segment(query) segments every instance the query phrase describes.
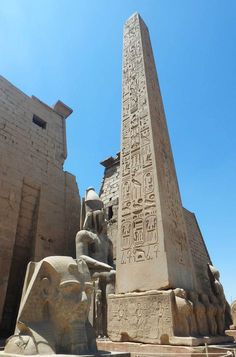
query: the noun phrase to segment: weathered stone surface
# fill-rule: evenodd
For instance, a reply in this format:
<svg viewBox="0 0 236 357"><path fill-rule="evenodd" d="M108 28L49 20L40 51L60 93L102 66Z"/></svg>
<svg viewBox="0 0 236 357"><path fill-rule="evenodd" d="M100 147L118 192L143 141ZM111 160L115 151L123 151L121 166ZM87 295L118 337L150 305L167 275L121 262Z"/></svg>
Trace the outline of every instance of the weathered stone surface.
<svg viewBox="0 0 236 357"><path fill-rule="evenodd" d="M188 289L192 289L194 284L191 260L181 202L165 117L148 31L146 26L138 14L134 14L126 23L124 29L122 117L122 144L120 174L120 204L118 221L117 264L117 293L121 293L139 290L143 291L153 289L182 287Z"/></svg>
<svg viewBox="0 0 236 357"><path fill-rule="evenodd" d="M174 297L172 291L164 292L152 291L154 292L135 293L131 293L116 295L109 295L108 313L109 317L108 334L112 341L132 341L148 343L169 344L169 336L173 336L174 332L173 328L174 324L173 318L174 314L174 310L173 301Z"/></svg>
<svg viewBox="0 0 236 357"><path fill-rule="evenodd" d="M0 282L0 335L8 336L14 327L27 263L31 260L38 261L46 256L63 254L75 256L74 237L79 228L80 200L75 177L68 173L63 171L63 166L66 154L65 119L72 111L61 102L52 108L43 103L35 97L28 97L0 75L0 229L1 244L0 255L0 269L1 273Z"/></svg>
<svg viewBox="0 0 236 357"><path fill-rule="evenodd" d="M86 263L82 260L75 261L72 257L54 256L42 259L39 263L30 263L28 266L20 307L18 315L15 334L9 338L6 344L4 352L7 354L20 354L24 355L47 354L57 354L61 353L78 355L92 353L96 353L96 347L95 334L88 321L88 314L91 301L92 285L91 278Z"/></svg>
<svg viewBox="0 0 236 357"><path fill-rule="evenodd" d="M195 346L202 345L205 343L212 344L217 343L232 342L233 339L223 334L219 337L217 330L213 336L208 326L206 311L207 307L195 299L190 300L187 293L182 289L178 289L162 291L150 291L139 293L130 293L115 295L109 295L108 302L108 335L112 341L135 342L158 344L165 344Z"/></svg>

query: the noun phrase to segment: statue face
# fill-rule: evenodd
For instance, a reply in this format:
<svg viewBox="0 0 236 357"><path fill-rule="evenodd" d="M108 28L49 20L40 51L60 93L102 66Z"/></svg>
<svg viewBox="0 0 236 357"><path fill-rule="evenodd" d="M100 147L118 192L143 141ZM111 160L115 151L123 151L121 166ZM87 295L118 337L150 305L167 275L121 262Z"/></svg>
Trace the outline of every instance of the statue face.
<svg viewBox="0 0 236 357"><path fill-rule="evenodd" d="M91 282L82 281L78 272L78 266L75 264L70 264L67 271L65 275L61 276L61 278L51 295L49 299L50 312L52 316L56 321L60 320L66 322L85 322L88 316L91 300L91 295L93 290L93 286Z"/></svg>
<svg viewBox="0 0 236 357"><path fill-rule="evenodd" d="M87 335L87 328L86 323L90 306L91 296L93 288L89 271L86 263L81 258L76 261L71 257L63 256L53 256L42 259L44 260L35 264L33 273L23 296L22 304L19 311L17 326L18 331L27 337L25 340L18 336L9 342L9 351L18 354L40 354L49 355L57 353L76 354L74 355L87 354L88 350ZM23 348L20 347L23 342Z"/></svg>
<svg viewBox="0 0 236 357"><path fill-rule="evenodd" d="M52 307L54 312L57 316L62 318L67 321L75 321L80 320L81 322L87 319L91 301L92 284L88 282L83 284L79 282L64 282L58 286L57 295L54 303Z"/></svg>

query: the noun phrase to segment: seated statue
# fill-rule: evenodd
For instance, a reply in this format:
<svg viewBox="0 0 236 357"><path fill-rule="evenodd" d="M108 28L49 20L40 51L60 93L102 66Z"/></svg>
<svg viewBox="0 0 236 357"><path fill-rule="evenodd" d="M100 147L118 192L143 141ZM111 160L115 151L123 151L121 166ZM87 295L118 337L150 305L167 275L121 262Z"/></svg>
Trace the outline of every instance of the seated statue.
<svg viewBox="0 0 236 357"><path fill-rule="evenodd" d="M233 322L231 326L230 325L230 329L235 330L236 328L236 300L234 300L231 305L231 310L232 322Z"/></svg>
<svg viewBox="0 0 236 357"><path fill-rule="evenodd" d="M215 304L211 303L210 299L209 299L208 295L207 295L203 293L198 294L200 295L201 300L204 305L206 309L206 316L208 324L208 330L210 335L212 336L216 336L217 334L217 308Z"/></svg>
<svg viewBox="0 0 236 357"><path fill-rule="evenodd" d="M96 193L93 188L88 188L86 192L85 203L85 217L83 225L83 229L78 232L76 236L76 257L77 259L81 257L81 255L88 265L91 270L97 272L101 269L104 271L104 267L108 271L112 270L113 266L113 255L112 244L111 240L107 237L107 224L105 218L105 214L103 208L103 203L99 197Z"/></svg>
<svg viewBox="0 0 236 357"><path fill-rule="evenodd" d="M221 283L220 282L220 274L218 270L213 266L209 264L208 265L208 272L212 289L211 298L218 307L217 316L217 321L218 331L219 335L224 335L225 328L226 329L228 329L232 322L230 307L227 301L226 300L223 287Z"/></svg>
<svg viewBox="0 0 236 357"><path fill-rule="evenodd" d="M176 309L175 314L176 320L176 324L178 331L179 332L177 332L179 336L195 336L197 332L197 330L195 318L193 310L193 306L192 302L188 300L186 291L185 290L180 288L177 288L173 290L175 297Z"/></svg>
<svg viewBox="0 0 236 357"><path fill-rule="evenodd" d="M199 294L198 293L194 291L190 291L189 293L189 297L193 304L193 311L195 316L197 327L198 334L202 336L208 336L209 334L208 324L206 314L206 308L199 298Z"/></svg>
<svg viewBox="0 0 236 357"><path fill-rule="evenodd" d="M11 336L7 341L4 352L8 353L25 355L44 354L90 354L96 352L96 345L95 334L92 327L88 321L88 316L90 305L92 290L93 290L89 271L86 263L81 259L76 262L73 258L65 256L51 256L44 259L37 263L29 263L27 270L16 326L15 335Z"/></svg>
<svg viewBox="0 0 236 357"><path fill-rule="evenodd" d="M85 260L90 270L93 280L98 282L98 288L100 291L101 308L102 314L101 313L102 321L101 326L97 332L98 336L107 336L107 294L113 292L114 292L115 278L115 270L113 270L113 248L111 240L107 237L107 223L105 219L105 213L103 207L103 203L93 188L87 188L84 204L81 211L84 212L84 216L83 229L76 234L76 257L77 259L81 258Z"/></svg>
<svg viewBox="0 0 236 357"><path fill-rule="evenodd" d="M236 329L236 300L234 300L231 305L231 309L232 321L233 322L231 326L230 325L230 329Z"/></svg>

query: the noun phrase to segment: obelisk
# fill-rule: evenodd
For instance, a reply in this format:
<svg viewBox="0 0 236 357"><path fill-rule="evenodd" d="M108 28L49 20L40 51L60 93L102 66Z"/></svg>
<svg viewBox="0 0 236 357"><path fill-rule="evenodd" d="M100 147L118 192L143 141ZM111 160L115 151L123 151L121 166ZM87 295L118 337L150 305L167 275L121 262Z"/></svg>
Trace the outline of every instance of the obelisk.
<svg viewBox="0 0 236 357"><path fill-rule="evenodd" d="M223 331L230 317L227 311L227 305L217 269L209 264L207 259L202 260L198 236L191 237L196 226L185 219L179 191L172 152L148 30L140 16L136 13L126 22L124 31L122 112L121 158L117 250L117 265L116 294L108 295L108 336L113 342L126 341L157 344L164 344L197 346L205 343L212 344L229 341L230 337L224 335ZM202 269L193 264L193 253L203 264ZM205 283L198 285L199 279L203 279ZM195 239L194 249L191 242Z"/></svg>
<svg viewBox="0 0 236 357"><path fill-rule="evenodd" d="M121 293L168 288L177 288L193 289L193 281L191 262L181 201L163 105L148 30L140 15L136 13L127 20L124 29L123 65L121 162L120 185L119 231L117 246L117 279L116 292Z"/></svg>

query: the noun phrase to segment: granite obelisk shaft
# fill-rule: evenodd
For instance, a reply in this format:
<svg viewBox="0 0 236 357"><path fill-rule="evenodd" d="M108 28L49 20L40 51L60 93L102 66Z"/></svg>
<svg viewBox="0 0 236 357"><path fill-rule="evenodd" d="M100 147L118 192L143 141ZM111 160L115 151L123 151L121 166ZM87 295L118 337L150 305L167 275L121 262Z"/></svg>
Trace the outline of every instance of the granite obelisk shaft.
<svg viewBox="0 0 236 357"><path fill-rule="evenodd" d="M123 64L122 122L121 157L121 177L119 219L119 230L117 248L117 293L179 287L189 289L193 288L193 278L191 268L191 262L181 201L166 121L158 81L149 35L146 25L138 14L134 14L125 24L124 33Z"/></svg>

